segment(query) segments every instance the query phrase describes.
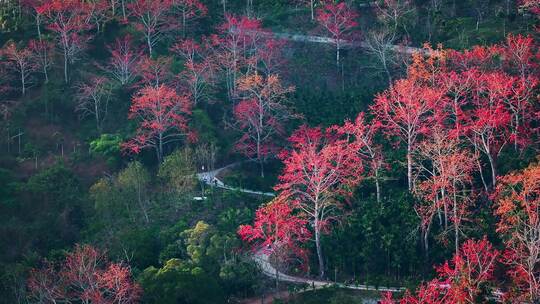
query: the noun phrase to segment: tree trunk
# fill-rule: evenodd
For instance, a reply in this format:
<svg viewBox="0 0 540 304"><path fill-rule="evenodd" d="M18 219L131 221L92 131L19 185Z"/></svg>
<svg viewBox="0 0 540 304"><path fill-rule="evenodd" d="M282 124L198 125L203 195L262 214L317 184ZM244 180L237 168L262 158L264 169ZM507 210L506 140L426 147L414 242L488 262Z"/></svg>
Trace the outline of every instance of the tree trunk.
<svg viewBox="0 0 540 304"><path fill-rule="evenodd" d="M376 195L377 203L380 204L381 202L381 191L379 178L379 174L378 170L375 170L375 179L376 191Z"/></svg>
<svg viewBox="0 0 540 304"><path fill-rule="evenodd" d="M336 65L338 68L339 70L340 56L340 49L339 40L336 45Z"/></svg>
<svg viewBox="0 0 540 304"><path fill-rule="evenodd" d="M455 192L455 184L454 186L454 222L453 220L454 224L455 236L454 234L455 242L455 254L457 255L459 251L459 236L457 216L458 216L457 211L457 200Z"/></svg>
<svg viewBox="0 0 540 304"><path fill-rule="evenodd" d="M492 187L494 188L496 185L496 178L497 174L496 167L496 161L494 157L492 157L492 155L488 153L488 158L490 163L492 178Z"/></svg>
<svg viewBox="0 0 540 304"><path fill-rule="evenodd" d="M126 11L125 4L125 0L122 0L121 2L122 10L123 20L126 21L127 21Z"/></svg>
<svg viewBox="0 0 540 304"><path fill-rule="evenodd" d="M66 46L64 46L64 76L65 82L67 85L68 81L68 56Z"/></svg>
<svg viewBox="0 0 540 304"><path fill-rule="evenodd" d="M321 245L320 242L320 230L318 226L319 226L318 219L315 219L314 225L315 237L316 249L318 258L319 270L319 276L322 280L323 279L325 275L324 263Z"/></svg>
<svg viewBox="0 0 540 304"><path fill-rule="evenodd" d="M316 0L310 0L311 17L311 20L314 20L315 19L314 12L314 1Z"/></svg>
<svg viewBox="0 0 540 304"><path fill-rule="evenodd" d="M149 55L151 58L152 54L152 47L151 38L151 34L148 32L146 36L147 36L147 43L149 50Z"/></svg>
<svg viewBox="0 0 540 304"><path fill-rule="evenodd" d="M413 186L412 183L412 156L411 145L409 142L407 149L407 172L408 186L408 190L411 191Z"/></svg>
<svg viewBox="0 0 540 304"><path fill-rule="evenodd" d="M26 91L25 74L22 68L21 71L21 77L22 91L22 95L24 96Z"/></svg>
<svg viewBox="0 0 540 304"><path fill-rule="evenodd" d="M162 164L163 154L163 133L159 133L158 144L158 163Z"/></svg>

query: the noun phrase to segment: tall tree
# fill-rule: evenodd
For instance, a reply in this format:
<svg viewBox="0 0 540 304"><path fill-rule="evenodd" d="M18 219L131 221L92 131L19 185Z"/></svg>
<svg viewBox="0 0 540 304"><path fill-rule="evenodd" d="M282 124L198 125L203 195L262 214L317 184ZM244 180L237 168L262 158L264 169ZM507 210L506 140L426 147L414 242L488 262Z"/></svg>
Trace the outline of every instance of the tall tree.
<svg viewBox="0 0 540 304"><path fill-rule="evenodd" d="M340 51L345 43L350 42L354 35L353 29L359 25L356 20L358 17L358 13L344 2L337 3L329 2L317 10L317 20L322 27L330 34L336 47L336 65L340 67Z"/></svg>
<svg viewBox="0 0 540 304"><path fill-rule="evenodd" d="M106 118L108 111L108 107L112 94L112 87L108 78L100 76L91 76L86 82L80 83L77 86L78 91L77 96L78 103L76 109L76 111L80 113L80 117L83 118L90 115L94 117L97 130L101 132L103 123Z"/></svg>
<svg viewBox="0 0 540 304"><path fill-rule="evenodd" d="M344 134L351 137L349 140L359 148L358 152L361 158L365 160L367 170L374 180L376 188L376 194L377 202L381 204L381 173L384 163L382 152L382 147L375 142L375 136L381 126L379 121L366 122L365 115L363 112L359 114L354 122L346 121L344 125L337 128L338 133Z"/></svg>
<svg viewBox="0 0 540 304"><path fill-rule="evenodd" d="M483 303L487 301L487 297L483 293L483 289L493 280L493 276L497 260L499 256L499 252L485 238L478 241L468 240L462 245L458 253L454 254L453 258L442 265L436 268L438 274L436 278L419 286L415 295L407 291L402 299L399 301L400 304L444 304L448 303L465 304ZM382 304L392 304L399 303L392 299L391 293L386 293L383 297Z"/></svg>
<svg viewBox="0 0 540 304"><path fill-rule="evenodd" d="M491 171L492 185L495 186L497 178L497 160L503 149L512 139L510 126L511 122L511 116L505 105L505 101L512 97L512 87L514 83L514 79L510 76L502 72L490 72L482 75L477 81L474 88L472 99L473 108L466 115L466 124L467 136L475 149L485 154L489 161Z"/></svg>
<svg viewBox="0 0 540 304"><path fill-rule="evenodd" d="M164 153L164 146L170 143L180 140L189 133L188 120L191 113L191 102L188 97L179 95L171 88L164 85L156 87L148 86L140 90L133 99L129 114L129 118L139 120L139 127L137 130L137 135L131 140L124 144L124 148L136 154L144 148L150 147L155 149L158 161L161 163Z"/></svg>
<svg viewBox="0 0 540 304"><path fill-rule="evenodd" d="M226 80L228 96L232 99L237 96L237 86L238 80L242 75L248 75L252 73L256 66L256 60L252 59L262 45L266 31L262 29L262 24L260 20L251 18L244 16L239 17L230 15L227 15L224 23L218 27L219 35L215 35L211 36L211 42L215 49L216 59L220 64L224 71Z"/></svg>
<svg viewBox="0 0 540 304"><path fill-rule="evenodd" d="M251 244L255 250L263 250L265 254L269 254L274 255L277 260L278 264L284 265L292 259L299 258L305 266L307 262L307 252L300 246L311 238L310 233L306 226L308 221L294 214L294 208L286 197L279 196L269 203L260 207L256 212L253 225L241 225L237 231L242 240ZM279 279L279 274L276 266L276 286Z"/></svg>
<svg viewBox="0 0 540 304"><path fill-rule="evenodd" d="M29 48L32 52L35 59L36 67L40 69L43 73L45 78L45 83L48 83L49 80L48 73L49 68L53 65L53 53L54 47L53 43L43 39L44 40L29 40Z"/></svg>
<svg viewBox="0 0 540 304"><path fill-rule="evenodd" d="M130 84L136 76L139 63L142 55L142 51L138 50L133 46L131 35L126 35L116 39L114 44L107 46L107 48L111 54L111 57L108 64L103 69L107 72L122 85Z"/></svg>
<svg viewBox="0 0 540 304"><path fill-rule="evenodd" d="M434 105L443 98L444 92L427 86L413 79L404 79L396 81L389 89L375 97L375 103L371 106L371 110L374 114L376 118L382 125L383 131L390 136L395 136L402 142L406 144L407 152L406 156L407 160L407 167L408 189L413 190L413 154L416 149L421 136L428 133L432 110Z"/></svg>
<svg viewBox="0 0 540 304"><path fill-rule="evenodd" d="M12 63L10 66L11 68L19 73L19 78L21 85L21 89L22 95L25 95L27 86L28 88L31 73L35 71L37 67L35 63L35 58L33 53L30 48L26 47L21 49L17 47L14 42L9 42L1 51L5 58Z"/></svg>
<svg viewBox="0 0 540 304"><path fill-rule="evenodd" d="M186 36L187 22L194 19L198 18L203 17L208 13L207 7L199 0L173 0L173 8L180 13L181 19L181 24L180 24L182 31L182 36L184 37Z"/></svg>
<svg viewBox="0 0 540 304"><path fill-rule="evenodd" d="M204 99L208 100L210 87L213 83L215 81L216 65L214 58L209 53L208 46L204 44L200 44L191 39L187 39L177 43L172 46L171 50L180 56L184 59L184 69L177 77L181 85L184 85L188 87L194 102L194 106Z"/></svg>
<svg viewBox="0 0 540 304"><path fill-rule="evenodd" d="M40 9L45 17L47 24L47 28L55 34L57 42L61 49L64 61L64 79L66 83L69 81L68 72L68 68L69 64L75 62L78 58L79 54L86 48L86 44L92 37L86 32L92 28L88 18L91 11L87 3L80 0L52 0L43 3Z"/></svg>
<svg viewBox="0 0 540 304"><path fill-rule="evenodd" d="M539 238L540 232L540 166L537 162L522 170L510 173L500 178L500 182L497 186L495 212L499 219L497 230L503 238L506 248L501 261L510 267L508 273L518 289L510 295L513 302L536 302L540 300L540 242Z"/></svg>
<svg viewBox="0 0 540 304"><path fill-rule="evenodd" d="M284 152L281 156L285 166L279 178L279 184L275 186L275 190L280 191L292 200L297 202L298 209L309 222L309 226L313 229L319 267L319 274L321 278L325 276L324 260L321 245L321 235L324 231L328 231L332 222L338 219L338 211L343 205L342 199L351 196L355 186L362 180L363 165L355 146L350 144L347 140L337 138L317 128L313 129L303 126L291 136L290 140L293 150L289 152Z"/></svg>
<svg viewBox="0 0 540 304"><path fill-rule="evenodd" d="M171 26L170 13L173 4L172 0L137 0L128 4L128 7L131 15L136 19L136 28L143 32L148 49L149 55L152 56L154 47L166 31L170 30Z"/></svg>
<svg viewBox="0 0 540 304"><path fill-rule="evenodd" d="M457 255L459 248L459 239L463 218L467 213L473 198L472 189L472 174L474 170L474 157L467 151L462 148L458 139L452 136L447 126L437 125L433 127L433 131L429 138L420 143L416 155L419 159L416 163L416 178L420 180L413 189L415 194L429 204L428 206L417 206L416 209L422 220L423 237L426 254L428 249L428 235L432 219L427 217L433 217L436 213L440 215L441 207L444 214L444 223L441 222L445 230L449 230L449 222L453 223L455 251Z"/></svg>
<svg viewBox="0 0 540 304"><path fill-rule="evenodd" d="M108 262L102 252L88 245L76 245L75 249L67 255L64 261L58 268L50 263L45 263L45 267L31 270L28 282L31 297L38 301L54 303L66 302L126 304L138 303L141 293L141 288L132 280L130 268L122 264Z"/></svg>
<svg viewBox="0 0 540 304"><path fill-rule="evenodd" d="M236 144L236 149L249 157L256 159L259 164L260 168L261 177L264 177L264 163L267 158L275 154L277 150L275 143L277 135L282 135L284 131L283 123L292 118L293 116L286 104L285 99L287 94L294 91L294 87L287 87L282 85L278 75L272 75L265 77L258 74L254 74L240 79L238 83L238 89L241 95L244 99L234 107L234 117L235 121L232 125L243 132L241 137Z"/></svg>

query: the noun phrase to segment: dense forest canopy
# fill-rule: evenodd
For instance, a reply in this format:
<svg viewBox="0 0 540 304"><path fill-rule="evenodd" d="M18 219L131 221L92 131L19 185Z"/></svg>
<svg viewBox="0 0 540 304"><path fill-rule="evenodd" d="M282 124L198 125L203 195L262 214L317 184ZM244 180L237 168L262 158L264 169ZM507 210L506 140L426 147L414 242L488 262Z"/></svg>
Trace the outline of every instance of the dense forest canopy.
<svg viewBox="0 0 540 304"><path fill-rule="evenodd" d="M234 303L540 303L540 2L536 0L18 0L2 0L0 8L0 303L172 303L195 304Z"/></svg>

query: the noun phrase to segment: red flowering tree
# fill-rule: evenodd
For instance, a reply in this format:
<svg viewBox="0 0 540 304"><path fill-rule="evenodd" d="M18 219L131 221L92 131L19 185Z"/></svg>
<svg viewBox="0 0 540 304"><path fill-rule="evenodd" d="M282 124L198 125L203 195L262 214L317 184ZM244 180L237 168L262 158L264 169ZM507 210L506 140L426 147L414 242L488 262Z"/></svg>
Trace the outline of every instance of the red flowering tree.
<svg viewBox="0 0 540 304"><path fill-rule="evenodd" d="M320 278L324 277L325 273L324 260L321 245L321 234L329 230L332 221L337 220L338 216L338 211L343 205L342 198L346 198L351 196L355 186L359 184L362 179L363 163L357 152L355 145L351 145L346 139L338 138L317 128L313 129L303 126L291 136L289 140L292 146L292 151L281 154L284 164L283 172L279 178L279 184L275 186L275 190L282 191L282 195L286 195L290 201L294 201L301 215L307 219L314 235L318 259Z"/></svg>
<svg viewBox="0 0 540 304"><path fill-rule="evenodd" d="M375 120L367 123L363 112L359 114L354 122L346 121L344 125L340 127L336 127L338 134L343 134L349 136L349 140L358 147L358 151L359 155L365 162L367 169L374 180L376 188L376 194L377 202L381 203L381 188L380 184L381 178L381 172L383 168L384 162L381 146L375 143L374 138L377 132L381 126L379 122Z"/></svg>
<svg viewBox="0 0 540 304"><path fill-rule="evenodd" d="M28 46L30 50L33 54L35 60L36 68L41 69L44 75L46 84L49 81L48 74L48 69L52 66L53 62L53 58L54 44L46 40L30 40Z"/></svg>
<svg viewBox="0 0 540 304"><path fill-rule="evenodd" d="M110 101L112 93L112 87L109 79L101 76L92 76L87 81L77 85L78 92L77 95L77 105L76 110L82 118L89 116L93 116L95 120L97 130L101 131L103 122L106 118L108 111L108 105Z"/></svg>
<svg viewBox="0 0 540 304"><path fill-rule="evenodd" d="M416 294L413 294L407 291L403 298L398 302L401 304L445 304L449 303L462 304L467 304L484 303L486 300L483 288L493 279L493 274L499 253L485 238L479 241L468 240L462 245L458 253L453 256L452 260L446 262L437 268L438 276L430 282L422 284L418 287ZM383 295L382 304L388 304L397 303L389 292Z"/></svg>
<svg viewBox="0 0 540 304"><path fill-rule="evenodd" d="M311 238L310 232L306 226L308 221L294 214L294 206L290 203L286 197L279 196L269 203L260 207L256 213L253 225L243 225L239 227L238 233L242 240L251 244L255 250L261 250L266 254L270 254L274 256L279 265L285 265L292 260L296 259L300 259L302 265L307 265L307 252L300 246ZM279 280L276 266L276 285Z"/></svg>
<svg viewBox="0 0 540 304"><path fill-rule="evenodd" d="M285 103L285 99L287 94L294 91L294 87L286 87L282 85L278 75L272 75L265 77L258 74L253 75L244 77L239 80L238 89L244 100L238 103L234 108L234 120L233 127L241 131L242 135L236 144L235 148L246 156L257 160L260 166L261 177L264 177L264 163L267 158L275 154L277 150L277 146L275 144L276 136L284 134L283 126L284 122L294 117Z"/></svg>
<svg viewBox="0 0 540 304"><path fill-rule="evenodd" d="M23 48L18 48L14 42L9 42L1 51L4 56L7 60L12 63L8 66L12 69L18 72L21 88L22 95L25 95L27 86L28 88L31 73L35 71L37 67L35 62L34 54L29 47Z"/></svg>
<svg viewBox="0 0 540 304"><path fill-rule="evenodd" d="M150 57L145 57L140 59L138 63L137 70L138 75L142 79L136 84L139 86L153 86L155 89L162 85L172 85L173 75L170 69L172 62L172 57L161 56L154 59Z"/></svg>
<svg viewBox="0 0 540 304"><path fill-rule="evenodd" d="M536 163L521 171L511 173L499 178L500 182L497 186L495 198L496 198L495 213L499 219L497 230L503 238L506 248L501 261L510 267L508 272L515 284L516 289L512 294L513 302L535 302L540 301L540 242L538 237L540 233L540 165Z"/></svg>
<svg viewBox="0 0 540 304"><path fill-rule="evenodd" d="M534 118L534 104L536 100L535 90L540 80L538 63L535 58L537 56L538 50L533 38L529 36L515 35L509 34L505 43L498 48L500 54L504 61L504 67L507 72L514 76L511 97L506 100L507 106L511 114L511 126L516 151L519 146L523 147L528 145L531 132L531 124Z"/></svg>
<svg viewBox="0 0 540 304"><path fill-rule="evenodd" d="M190 39L186 39L177 43L172 46L171 50L180 56L184 59L184 70L178 75L178 79L181 85L188 87L194 102L195 106L201 101L209 98L208 94L210 89L209 87L213 84L216 71L216 64L210 54L206 45L202 45Z"/></svg>
<svg viewBox="0 0 540 304"><path fill-rule="evenodd" d="M216 56L216 62L219 62L224 71L229 98L233 98L237 96L237 87L238 79L243 75L249 75L256 67L257 61L254 56L265 38L263 37L265 32L262 28L262 24L260 20L251 18L244 16L239 17L230 15L226 15L225 22L218 27L219 35L215 35L211 36L211 42L214 47Z"/></svg>
<svg viewBox="0 0 540 304"><path fill-rule="evenodd" d="M421 225L426 253L428 249L428 236L434 215L442 210L444 214L444 229L449 231L449 222L453 223L455 249L456 255L459 248L459 237L463 220L467 213L473 199L472 184L473 180L472 175L475 167L474 158L468 151L461 148L460 141L451 135L446 126L435 125L429 138L419 144L416 154L417 159L416 166L416 178L420 181L415 183L414 194L424 202L414 207L421 219Z"/></svg>
<svg viewBox="0 0 540 304"><path fill-rule="evenodd" d="M173 0L173 8L181 15L181 21L182 35L184 38L186 34L187 22L191 20L205 16L208 12L207 8L201 1L197 0Z"/></svg>
<svg viewBox="0 0 540 304"><path fill-rule="evenodd" d="M86 2L79 0L51 0L43 3L39 10L42 11L47 23L47 28L55 34L57 42L62 51L64 62L64 77L66 84L69 80L68 75L68 65L76 61L79 55L86 47L87 42L92 38L87 32L91 27L89 15L91 10Z"/></svg>
<svg viewBox="0 0 540 304"><path fill-rule="evenodd" d="M505 103L509 99L513 96L512 88L515 82L514 78L502 72L493 72L484 74L477 80L472 97L472 104L474 108L465 114L467 135L475 150L485 154L488 158L491 170L492 181L492 185L496 185L497 167L497 159L505 146L513 139L511 136L511 115L508 110Z"/></svg>
<svg viewBox="0 0 540 304"><path fill-rule="evenodd" d="M130 84L135 78L140 60L143 52L135 49L132 43L132 39L130 35L127 35L116 39L114 44L107 47L111 55L108 65L104 69L115 79L122 85Z"/></svg>
<svg viewBox="0 0 540 304"><path fill-rule="evenodd" d="M107 261L105 255L97 249L87 245L82 246L76 245L74 251L69 253L63 263L57 266L46 262L44 268L31 270L28 282L31 297L38 301L51 302L51 303L66 302L126 304L138 303L141 293L141 287L132 280L130 269L122 264L111 263Z"/></svg>
<svg viewBox="0 0 540 304"><path fill-rule="evenodd" d="M137 0L128 4L128 8L132 16L137 20L135 25L138 30L142 31L145 38L150 57L153 53L153 48L162 37L165 32L171 29L170 12L173 4L172 0Z"/></svg>
<svg viewBox="0 0 540 304"><path fill-rule="evenodd" d="M429 127L432 115L432 110L437 101L443 100L444 94L442 90L432 88L413 79L403 79L395 82L393 86L376 97L374 105L371 106L372 113L375 115L375 119L381 123L383 131L388 135L397 137L402 142L406 144L407 152L406 156L407 160L407 167L408 189L412 191L413 185L413 154L421 137L429 132Z"/></svg>
<svg viewBox="0 0 540 304"><path fill-rule="evenodd" d="M354 34L353 29L359 25L356 20L358 17L358 13L344 2L337 3L329 2L317 10L317 20L321 26L329 33L336 47L336 64L339 68L340 60L340 51L344 44L352 39Z"/></svg>
<svg viewBox="0 0 540 304"><path fill-rule="evenodd" d="M161 163L164 153L164 146L170 143L180 140L189 133L188 120L191 113L191 102L187 96L178 95L174 89L164 85L156 87L148 86L140 90L133 98L129 113L129 119L138 119L139 125L136 136L128 142L124 144L124 149L137 154L144 148L150 147L155 149L158 161Z"/></svg>

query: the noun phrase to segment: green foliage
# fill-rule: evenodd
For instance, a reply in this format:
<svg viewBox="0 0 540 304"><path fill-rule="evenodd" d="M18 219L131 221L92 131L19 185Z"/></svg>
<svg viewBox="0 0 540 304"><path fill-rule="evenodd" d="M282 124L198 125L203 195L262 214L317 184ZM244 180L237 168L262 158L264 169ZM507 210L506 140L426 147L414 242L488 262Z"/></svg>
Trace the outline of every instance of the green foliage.
<svg viewBox="0 0 540 304"><path fill-rule="evenodd" d="M163 163L160 165L157 177L163 181L166 189L176 197L189 196L193 191L197 184L196 177L195 158L194 160L193 150L189 148L184 148L175 151L164 159Z"/></svg>
<svg viewBox="0 0 540 304"><path fill-rule="evenodd" d="M157 269L153 267L149 267L142 272L138 280L143 288L143 299L145 303L168 304L205 304L224 303L224 293L217 281L202 268L182 261L178 259L169 259L162 268Z"/></svg>
<svg viewBox="0 0 540 304"><path fill-rule="evenodd" d="M90 142L90 151L95 154L103 156L107 160L108 164L112 166L116 166L119 162L120 152L120 144L123 142L120 136L116 134L102 134L97 138Z"/></svg>

